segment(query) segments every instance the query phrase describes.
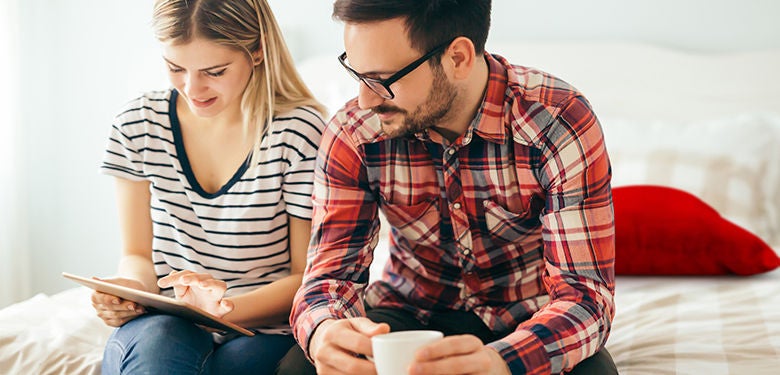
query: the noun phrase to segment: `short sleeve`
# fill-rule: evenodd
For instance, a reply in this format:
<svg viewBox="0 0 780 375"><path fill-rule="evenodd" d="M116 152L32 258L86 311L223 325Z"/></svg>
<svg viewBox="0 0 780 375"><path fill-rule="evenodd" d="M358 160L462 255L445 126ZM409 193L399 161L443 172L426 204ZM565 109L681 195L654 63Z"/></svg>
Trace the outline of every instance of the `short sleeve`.
<svg viewBox="0 0 780 375"><path fill-rule="evenodd" d="M137 100L128 104L125 108L123 112L116 116L112 125L104 156L103 161L100 167L101 173L134 181L144 180L145 176L143 170L143 162L139 147L135 141L144 136L139 134L139 128L143 126L143 121L140 117L140 111L137 109L143 105Z"/></svg>
<svg viewBox="0 0 780 375"><path fill-rule="evenodd" d="M285 153L289 162L289 166L284 173L282 190L287 212L291 216L307 220L311 220L312 212L312 198L314 171L317 152L325 124L321 115L315 110L309 107L302 107L294 110L284 115L276 117L274 122L285 122L281 132L282 136L280 140L286 147Z"/></svg>

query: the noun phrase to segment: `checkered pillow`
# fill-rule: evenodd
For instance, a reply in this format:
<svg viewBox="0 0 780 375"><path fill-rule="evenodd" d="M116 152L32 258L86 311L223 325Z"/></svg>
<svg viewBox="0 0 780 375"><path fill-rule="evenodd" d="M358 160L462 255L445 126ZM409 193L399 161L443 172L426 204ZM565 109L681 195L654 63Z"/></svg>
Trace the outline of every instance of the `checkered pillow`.
<svg viewBox="0 0 780 375"><path fill-rule="evenodd" d="M714 208L724 217L757 235L774 247L780 246L780 114L760 113L707 121L686 122L646 122L615 119L601 119L613 168L613 186L648 184L668 186L684 190L700 198Z"/></svg>

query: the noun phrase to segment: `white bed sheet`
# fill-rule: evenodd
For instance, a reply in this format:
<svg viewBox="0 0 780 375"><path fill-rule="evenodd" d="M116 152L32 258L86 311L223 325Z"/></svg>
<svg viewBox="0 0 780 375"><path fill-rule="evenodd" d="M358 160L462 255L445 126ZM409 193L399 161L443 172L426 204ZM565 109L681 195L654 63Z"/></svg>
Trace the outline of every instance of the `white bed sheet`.
<svg viewBox="0 0 780 375"><path fill-rule="evenodd" d="M64 375L81 374L100 374L100 363L104 346L112 330L96 316L90 302L91 290L85 287L76 287L51 296L39 294L31 298L0 310L0 374L26 375L31 374L60 374Z"/></svg>
<svg viewBox="0 0 780 375"><path fill-rule="evenodd" d="M607 346L622 375L705 374L710 375L733 374L780 374L780 268L768 273L750 277L728 276L706 277L618 277L616 285L616 316Z"/></svg>
<svg viewBox="0 0 780 375"><path fill-rule="evenodd" d="M618 277L616 291L617 312L607 346L613 356L621 375L712 374L777 374L780 363L780 269L769 273L750 277L725 276L711 277ZM78 287L50 296L40 295L0 310L0 374L98 374L104 344L111 332L94 314L89 301L90 289Z"/></svg>

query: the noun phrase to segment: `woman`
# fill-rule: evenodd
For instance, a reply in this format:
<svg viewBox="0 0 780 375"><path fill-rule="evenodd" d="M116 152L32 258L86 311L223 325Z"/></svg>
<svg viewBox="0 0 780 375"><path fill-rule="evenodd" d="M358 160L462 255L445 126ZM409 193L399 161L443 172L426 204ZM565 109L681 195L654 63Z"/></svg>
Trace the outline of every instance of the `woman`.
<svg viewBox="0 0 780 375"><path fill-rule="evenodd" d="M114 283L179 298L234 323L254 329L256 336L233 337L212 333L182 318L146 313L144 307L108 294L94 293L91 299L99 317L116 329L105 348L103 374L126 373L273 373L280 358L294 343L287 323L293 295L300 285L310 233L312 179L316 152L323 126L321 105L317 103L298 75L266 0L157 0L152 23L174 88L148 93L130 103L115 119L102 171L116 177L123 246L123 254Z"/></svg>

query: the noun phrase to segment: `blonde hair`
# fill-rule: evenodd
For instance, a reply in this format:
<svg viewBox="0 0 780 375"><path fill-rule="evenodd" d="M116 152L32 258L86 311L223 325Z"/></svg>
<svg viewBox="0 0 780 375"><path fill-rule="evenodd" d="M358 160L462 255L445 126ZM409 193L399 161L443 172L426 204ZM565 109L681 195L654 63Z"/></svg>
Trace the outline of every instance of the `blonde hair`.
<svg viewBox="0 0 780 375"><path fill-rule="evenodd" d="M316 100L301 78L294 66L293 61L271 9L265 0L156 0L152 22L155 35L160 42L188 43L195 37L201 37L221 45L245 52L252 63L254 52L261 51L263 59L259 64L255 65L248 84L243 94L240 107L242 112L244 131L246 135L251 124L255 124L255 143L253 155L253 166L260 158L260 145L264 134L268 129L275 115L303 106L311 106L325 116L325 107Z"/></svg>

